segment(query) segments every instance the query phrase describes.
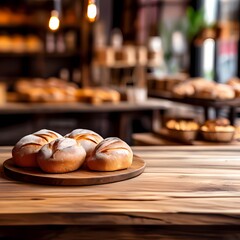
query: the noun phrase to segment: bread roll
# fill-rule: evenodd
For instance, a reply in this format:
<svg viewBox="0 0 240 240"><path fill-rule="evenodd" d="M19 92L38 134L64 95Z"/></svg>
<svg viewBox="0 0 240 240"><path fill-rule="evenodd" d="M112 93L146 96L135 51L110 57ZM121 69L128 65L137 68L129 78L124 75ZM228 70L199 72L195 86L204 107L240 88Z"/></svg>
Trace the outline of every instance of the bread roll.
<svg viewBox="0 0 240 240"><path fill-rule="evenodd" d="M86 153L84 149L75 139L65 138L59 138L43 146L37 155L37 160L38 164L43 171L49 173L65 173L74 171L78 169L83 163L85 161Z"/></svg>
<svg viewBox="0 0 240 240"><path fill-rule="evenodd" d="M100 143L103 139L100 135L93 131L85 129L75 129L70 133L65 136L66 137L72 138L76 140L82 145L86 152L86 159L89 157L99 142Z"/></svg>
<svg viewBox="0 0 240 240"><path fill-rule="evenodd" d="M37 167L38 165L36 160L36 156L37 152L41 149L42 146L48 143L57 138L62 137L61 135L53 131L43 129L41 130L36 132L32 134L26 136L19 140L16 144L12 150L12 154L13 160L17 166L24 167Z"/></svg>
<svg viewBox="0 0 240 240"><path fill-rule="evenodd" d="M172 91L175 97L188 97L192 96L195 92L194 88L191 84L187 83L182 83L177 85L173 88L173 90Z"/></svg>
<svg viewBox="0 0 240 240"><path fill-rule="evenodd" d="M226 84L217 84L215 89L216 89L217 94L217 98L220 99L233 99L235 97L235 93L234 89L230 86Z"/></svg>
<svg viewBox="0 0 240 240"><path fill-rule="evenodd" d="M133 153L129 145L120 139L115 137L109 137L100 142L94 150L92 154L87 160L87 165L90 170L101 171L114 171L118 170L125 169L131 166L133 159Z"/></svg>

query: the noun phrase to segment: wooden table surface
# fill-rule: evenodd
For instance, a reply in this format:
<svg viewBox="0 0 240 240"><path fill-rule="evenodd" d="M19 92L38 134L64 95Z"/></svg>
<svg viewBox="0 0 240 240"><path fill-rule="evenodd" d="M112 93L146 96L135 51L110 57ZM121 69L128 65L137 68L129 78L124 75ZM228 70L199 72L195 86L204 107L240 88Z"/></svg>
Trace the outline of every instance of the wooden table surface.
<svg viewBox="0 0 240 240"><path fill-rule="evenodd" d="M110 184L90 186L46 186L14 181L5 177L1 167L0 190L1 194L0 203L0 240L7 236L11 237L27 232L36 239L96 239L96 236L103 239L216 239L240 239L240 159L238 146L150 146L142 147L133 147L134 153L146 161L147 166L143 174L133 179ZM11 147L0 147L0 164L11 156Z"/></svg>

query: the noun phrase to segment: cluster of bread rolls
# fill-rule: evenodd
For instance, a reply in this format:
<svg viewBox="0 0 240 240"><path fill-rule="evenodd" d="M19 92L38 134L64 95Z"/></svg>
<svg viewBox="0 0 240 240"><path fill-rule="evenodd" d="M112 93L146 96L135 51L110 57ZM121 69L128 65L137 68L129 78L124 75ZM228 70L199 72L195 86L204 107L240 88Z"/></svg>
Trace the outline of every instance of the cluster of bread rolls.
<svg viewBox="0 0 240 240"><path fill-rule="evenodd" d="M210 132L233 132L235 131L235 127L231 125L229 120L225 118L217 118L219 119L214 119L205 121L205 122L201 127L201 131Z"/></svg>
<svg viewBox="0 0 240 240"><path fill-rule="evenodd" d="M77 84L72 83L56 78L51 77L53 78L43 79L39 78L28 80L30 79L21 79L17 81L15 85L15 89L16 91L19 95L20 100L30 102L72 102L77 101L76 96L76 92L78 88Z"/></svg>
<svg viewBox="0 0 240 240"><path fill-rule="evenodd" d="M199 128L199 124L193 120L181 119L171 119L166 122L166 127L169 129L179 130L186 131L197 131Z"/></svg>
<svg viewBox="0 0 240 240"><path fill-rule="evenodd" d="M194 78L184 82L184 83L179 84L172 89L174 96L179 97L192 97L206 99L219 99L223 100L228 99L232 99L236 97L235 91L232 86L231 86L227 84L222 84L214 82L212 82L202 78Z"/></svg>
<svg viewBox="0 0 240 240"><path fill-rule="evenodd" d="M113 89L112 89L105 87L106 88L100 87L96 87L92 88L90 87L86 87L84 88L79 88L76 93L76 97L79 102L85 102L95 104L99 104L103 102L111 102L116 103L120 101L121 100L121 96L119 92Z"/></svg>
<svg viewBox="0 0 240 240"><path fill-rule="evenodd" d="M80 168L81 166L86 165L88 169L96 171L113 171L125 169L131 166L133 159L133 153L129 145L121 139L114 137L103 139L100 135L93 131L85 129L76 129L64 136L50 130L44 129L24 137L18 141L12 150L12 156L15 164L20 167L40 167L44 172L51 173L65 173L74 171Z"/></svg>
<svg viewBox="0 0 240 240"><path fill-rule="evenodd" d="M20 101L33 102L77 102L77 101L81 102L85 102L94 104L98 104L104 102L118 102L121 100L121 96L119 92L113 89L100 87L93 88L87 87L83 88L79 88L75 83L66 81L53 77L46 79L37 78L33 79L19 79L15 84L15 90L18 95Z"/></svg>
<svg viewBox="0 0 240 240"><path fill-rule="evenodd" d="M235 134L236 130L235 126L231 125L229 120L225 118L217 118L215 119L211 119L207 120L202 124L199 123L192 119L171 119L166 122L166 127L168 135L173 138L182 141L188 141L186 142L192 141L201 136L203 140L214 142L230 142L234 139L236 139Z"/></svg>

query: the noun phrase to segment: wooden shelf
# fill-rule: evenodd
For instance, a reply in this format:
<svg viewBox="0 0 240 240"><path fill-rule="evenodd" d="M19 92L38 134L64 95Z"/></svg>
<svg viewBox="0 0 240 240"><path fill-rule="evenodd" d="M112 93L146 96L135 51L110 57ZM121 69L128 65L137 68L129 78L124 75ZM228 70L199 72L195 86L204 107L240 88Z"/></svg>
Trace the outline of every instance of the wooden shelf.
<svg viewBox="0 0 240 240"><path fill-rule="evenodd" d="M174 97L171 92L155 90L149 90L148 94L150 95L148 96L160 98L176 102L192 105L198 106L209 107L214 107L218 108L225 107L236 107L240 106L240 98L228 99L229 100L211 99L204 99L189 97L182 98Z"/></svg>
<svg viewBox="0 0 240 240"><path fill-rule="evenodd" d="M53 57L51 58L58 57L72 57L79 56L80 54L79 52L75 51L71 52L66 52L60 53L56 52L52 53L32 52L33 53L29 52L30 53L26 52L21 53L13 52L0 52L0 58L2 57L6 58L7 57L25 57Z"/></svg>
<svg viewBox="0 0 240 240"><path fill-rule="evenodd" d="M0 30L5 29L3 30L10 29L42 29L46 29L46 31L50 31L46 22L46 24L28 23L19 23L14 24L10 23L8 24L0 24ZM72 29L79 30L81 26L80 24L67 24L61 23L59 27L59 30L64 29Z"/></svg>
<svg viewBox="0 0 240 240"><path fill-rule="evenodd" d="M219 109L225 108L229 108L229 113L228 118L230 121L232 125L234 125L237 109L240 105L240 98L228 99L230 100L210 99L190 98L191 97L180 98L174 97L171 92L167 92L156 90L149 90L148 92L148 96L150 97L154 97L169 100L175 102L183 103L186 104L194 106L199 106L204 108L205 120L209 119L209 111L208 113L209 108L211 108L215 109L216 114L216 118L217 117Z"/></svg>

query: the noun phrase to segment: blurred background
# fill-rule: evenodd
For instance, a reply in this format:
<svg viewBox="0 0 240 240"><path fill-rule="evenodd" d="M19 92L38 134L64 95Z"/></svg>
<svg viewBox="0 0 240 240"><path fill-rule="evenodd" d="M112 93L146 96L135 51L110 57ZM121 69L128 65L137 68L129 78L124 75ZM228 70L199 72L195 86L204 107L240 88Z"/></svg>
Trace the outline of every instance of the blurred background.
<svg viewBox="0 0 240 240"><path fill-rule="evenodd" d="M42 128L50 128L65 133L75 128L83 127L95 130L106 136L117 133L109 130L113 122L117 125L116 118L109 115L107 110L102 114L91 116L91 105L101 104L106 102L115 104L126 101L129 105L133 103L143 103L148 98L148 94L153 88L170 92L175 84L190 78L203 78L208 81L226 84L230 79L239 77L240 49L239 42L240 4L239 0L95 0L0 0L0 89L1 117L0 126L2 134L0 141L2 145L13 144L23 135ZM141 117L137 116L130 131L148 131L151 125L147 116L142 113ZM77 103L87 103L89 107L88 113L83 114L80 110L73 111L69 114L67 110L62 110L60 114L56 114L54 109L67 109ZM59 103L46 112L39 103ZM166 86L164 80L171 80ZM132 91L133 87L137 91L134 95ZM20 102L25 105L15 105ZM100 123L100 118L105 120Z"/></svg>

